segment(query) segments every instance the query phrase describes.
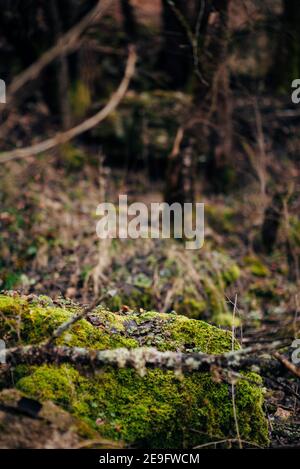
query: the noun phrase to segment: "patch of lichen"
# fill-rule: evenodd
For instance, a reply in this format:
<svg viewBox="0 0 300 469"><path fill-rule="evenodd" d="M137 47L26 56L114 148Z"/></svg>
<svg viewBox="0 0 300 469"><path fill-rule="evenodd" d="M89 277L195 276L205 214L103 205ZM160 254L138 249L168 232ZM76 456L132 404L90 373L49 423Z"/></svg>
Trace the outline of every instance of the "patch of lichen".
<svg viewBox="0 0 300 469"><path fill-rule="evenodd" d="M190 319L186 317L171 313L144 312L138 313L133 312L119 319L123 321L125 335L134 339L141 346L155 346L158 350L163 351L169 350L173 351L213 353L221 353L231 348L231 333L228 331L222 331L218 328L210 325L203 321ZM236 348L238 346L236 341Z"/></svg>
<svg viewBox="0 0 300 469"><path fill-rule="evenodd" d="M154 448L168 448L189 447L209 441L214 438L234 438L236 430L234 420L230 385L214 381L209 373L197 373L179 377L173 372L165 372L161 370L149 370L143 378L131 369L116 370L108 367L92 375L87 375L68 365L54 366L44 365L30 368L18 366L14 373L17 388L29 396L43 401L51 400L81 419L106 438ZM130 348L142 345L156 346L160 350L201 351L207 353L222 353L231 349L231 334L205 323L174 314L160 314L156 312L131 313L120 315L115 314L98 307L87 320L80 320L60 339L61 343L99 349L126 346ZM10 297L0 294L0 306L1 316L13 320L16 313L19 317L21 342L27 343L33 340L37 342L44 340L49 333L78 310L75 306L59 306L37 299L33 301L18 296ZM262 445L268 445L267 423L262 410L263 393L260 387L252 383L261 379L253 373L250 382L242 378L236 385L236 405L241 438ZM4 326L2 321L0 331Z"/></svg>

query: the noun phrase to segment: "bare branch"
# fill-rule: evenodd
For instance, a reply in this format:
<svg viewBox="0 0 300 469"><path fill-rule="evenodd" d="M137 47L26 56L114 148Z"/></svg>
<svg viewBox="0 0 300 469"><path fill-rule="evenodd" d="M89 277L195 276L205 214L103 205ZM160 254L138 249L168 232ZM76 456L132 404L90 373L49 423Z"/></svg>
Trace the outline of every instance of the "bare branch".
<svg viewBox="0 0 300 469"><path fill-rule="evenodd" d="M280 354L277 352L276 351L273 355L288 371L298 378L300 378L300 371L299 367L298 367L292 363Z"/></svg>
<svg viewBox="0 0 300 469"><path fill-rule="evenodd" d="M84 307L82 312L75 314L70 318L66 321L57 327L57 329L53 332L51 338L47 341L47 345L51 345L56 339L60 337L76 323L82 319L86 318L88 314L92 312L96 306L97 303L102 301L103 297L101 297L99 301L95 300L91 305Z"/></svg>
<svg viewBox="0 0 300 469"><path fill-rule="evenodd" d="M171 370L177 373L187 373L200 371L204 372L208 372L217 367L233 370L245 369L263 363L263 359L253 355L265 351L273 351L280 348L284 345L280 342L276 342L271 345L261 345L228 353L221 355L209 355L201 353L189 353L173 352L169 351L165 352L161 352L154 348L119 349L99 351L76 347L72 348L64 346L32 345L12 348L5 351L6 365L10 365L15 366L21 364L33 365L50 364L58 364L68 363L76 367L86 366L94 369L98 369L109 365L118 368L133 368L143 375L147 368L159 368L165 370Z"/></svg>
<svg viewBox="0 0 300 469"><path fill-rule="evenodd" d="M82 319L84 319L91 310L90 308L84 308L82 312L74 315L68 320L66 321L62 324L55 330L50 338L47 343L47 345L48 345L52 344L55 340L62 336L65 332L71 328L74 324Z"/></svg>
<svg viewBox="0 0 300 469"><path fill-rule="evenodd" d="M68 53L77 47L79 38L86 29L92 24L99 20L108 10L111 6L114 0L99 0L96 6L84 17L64 35L60 37L56 44L42 55L38 60L31 65L13 80L8 89L7 94L7 102L9 103L13 95L15 95L28 81L36 79L42 70L60 55Z"/></svg>
<svg viewBox="0 0 300 469"><path fill-rule="evenodd" d="M49 150L61 144L63 144L94 127L106 118L111 112L115 110L125 95L129 86L131 79L134 74L137 57L134 46L130 46L129 54L126 68L124 76L118 88L104 108L94 115L76 126L64 132L58 133L53 137L28 147L0 153L0 163L6 162L18 158L26 158L32 156L34 156Z"/></svg>

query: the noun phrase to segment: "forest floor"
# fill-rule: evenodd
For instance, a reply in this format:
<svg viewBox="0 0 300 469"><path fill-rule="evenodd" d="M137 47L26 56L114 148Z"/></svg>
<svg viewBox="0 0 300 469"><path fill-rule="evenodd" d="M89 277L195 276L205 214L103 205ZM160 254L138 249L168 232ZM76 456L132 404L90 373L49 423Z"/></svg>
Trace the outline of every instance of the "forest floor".
<svg viewBox="0 0 300 469"><path fill-rule="evenodd" d="M143 172L129 175L125 171L104 169L93 164L67 170L57 163L57 158L52 156L22 163L14 162L0 170L2 201L0 216L1 227L0 246L0 289L47 295L53 298L64 297L83 304L96 302L104 304L116 312L125 308L134 311L145 310L172 311L209 322L223 328L231 328L233 305L237 294L236 334L243 347L283 339L292 343L299 331L300 311L300 298L296 283L288 280L288 268L284 247L284 236L279 240L276 251L270 256L255 254L254 246L263 215L259 194L250 188L246 193L227 196L212 196L198 201L205 202L206 230L204 247L198 251L186 251L181 243L169 240L98 240L96 233L96 207L104 199L103 184L105 178L105 199L116 201L118 193L127 193L131 201L142 201L148 203L161 200L163 188L160 182L150 182ZM276 375L265 375L266 399L265 409L269 421L272 447L299 445L300 403L299 382L279 363ZM286 358L290 359L292 348L286 348Z"/></svg>

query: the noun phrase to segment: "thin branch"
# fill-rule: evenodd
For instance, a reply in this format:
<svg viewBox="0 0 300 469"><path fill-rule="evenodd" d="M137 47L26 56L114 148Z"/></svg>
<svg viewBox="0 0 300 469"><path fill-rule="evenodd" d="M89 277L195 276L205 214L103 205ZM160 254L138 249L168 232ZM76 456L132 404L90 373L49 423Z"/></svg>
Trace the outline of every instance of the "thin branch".
<svg viewBox="0 0 300 469"><path fill-rule="evenodd" d="M195 35L193 32L187 20L184 15L180 10L175 4L173 0L167 0L167 2L170 7L185 31L193 51L194 69L196 75L202 84L207 85L208 83L204 78L200 70L199 63L199 49L198 45L199 39L199 35L205 9L205 1L201 4L201 8L198 17L196 26Z"/></svg>
<svg viewBox="0 0 300 469"><path fill-rule="evenodd" d="M68 320L62 324L55 330L50 338L47 343L47 345L48 345L52 344L55 340L62 336L65 332L71 328L74 324L82 319L84 319L91 310L90 308L84 308L82 312L74 315Z"/></svg>
<svg viewBox="0 0 300 469"><path fill-rule="evenodd" d="M300 368L295 365L288 360L277 352L274 352L273 355L288 371L298 378L300 378Z"/></svg>
<svg viewBox="0 0 300 469"><path fill-rule="evenodd" d="M104 108L94 115L76 126L64 132L58 133L53 137L28 147L0 153L0 163L10 161L19 158L25 158L37 155L65 143L83 133L93 128L106 118L109 114L115 110L127 92L130 82L134 74L137 57L134 46L130 46L126 69L124 76L118 88Z"/></svg>
<svg viewBox="0 0 300 469"><path fill-rule="evenodd" d="M215 446L217 445L224 444L228 443L231 448L232 444L233 443L241 442L247 445L255 447L261 449L263 449L263 447L258 445L258 444L244 440L239 440L231 438L229 439L218 440L203 444L195 446L193 449L200 449L207 448L211 446Z"/></svg>
<svg viewBox="0 0 300 469"><path fill-rule="evenodd" d="M87 315L93 311L97 304L97 303L101 303L105 297L105 295L100 298L101 299L96 299L93 303L87 306L83 307L83 311L74 315L66 321L57 327L57 328L52 334L50 338L46 343L46 345L50 346L54 341L60 337L68 330L77 322L87 317Z"/></svg>
<svg viewBox="0 0 300 469"><path fill-rule="evenodd" d="M235 424L236 429L237 439L239 445L239 449L242 449L242 445L239 427L236 404L235 385L234 381L233 379L231 385L232 399L233 413ZM236 293L235 297L233 310L232 325L232 349L231 347L232 352L234 352L235 346L235 322L237 306L238 296Z"/></svg>
<svg viewBox="0 0 300 469"><path fill-rule="evenodd" d="M197 18L195 30L195 33L192 44L193 46L193 50L194 66L196 73L198 77L202 82L203 78L201 72L200 74L199 59L200 61L199 53L200 55L199 48L199 40L201 28L206 6L206 0L201 0L201 3L199 11Z"/></svg>
<svg viewBox="0 0 300 469"><path fill-rule="evenodd" d="M300 312L299 297L297 293L295 296L295 312L293 324L294 333L295 333L294 337L297 338L298 330L297 324L298 318Z"/></svg>
<svg viewBox="0 0 300 469"><path fill-rule="evenodd" d="M260 352L277 350L284 345L275 341L271 346L257 346L250 348L227 353L222 355L209 355L202 353L192 353L190 354L178 352L161 352L154 348L119 349L99 351L76 347L72 348L64 346L32 345L12 348L5 350L5 355L6 365L16 366L22 364L32 365L51 364L58 364L68 363L76 367L86 366L95 369L102 368L109 365L118 368L133 368L143 375L147 368L159 368L165 370L171 370L177 373L188 373L200 371L204 372L208 372L216 367L236 370L250 368L254 365L259 365L263 363L263 359L253 355Z"/></svg>
<svg viewBox="0 0 300 469"><path fill-rule="evenodd" d="M7 90L7 102L9 103L13 95L15 95L28 81L36 79L43 69L59 56L71 51L77 47L78 41L79 38L86 29L92 24L99 20L108 10L111 6L114 0L99 0L96 6L64 35L60 37L56 44L42 55L38 60L31 65L14 79Z"/></svg>
<svg viewBox="0 0 300 469"><path fill-rule="evenodd" d="M234 351L235 345L235 323L237 308L237 304L238 296L236 293L233 307L232 324L232 351Z"/></svg>

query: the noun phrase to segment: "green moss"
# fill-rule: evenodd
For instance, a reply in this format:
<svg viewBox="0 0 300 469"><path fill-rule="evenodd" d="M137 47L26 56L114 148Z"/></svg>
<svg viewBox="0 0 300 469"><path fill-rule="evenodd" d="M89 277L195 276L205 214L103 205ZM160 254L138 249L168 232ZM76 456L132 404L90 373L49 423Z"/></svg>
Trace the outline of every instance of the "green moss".
<svg viewBox="0 0 300 469"><path fill-rule="evenodd" d="M215 382L209 373L195 373L180 378L173 373L150 369L143 378L130 369L115 370L108 367L91 376L84 375L69 365L57 367L44 365L30 368L18 366L15 372L16 387L29 396L43 401L49 399L68 410L100 433L102 437L124 441L129 444L153 448L174 448L189 447L218 438L235 438L235 428L230 384ZM82 320L72 327L59 342L101 349L124 346L131 347L150 345L162 350L201 351L207 353L222 353L231 349L231 334L205 323L174 314L161 314L154 312L131 313L120 315L98 308L90 315L89 320ZM21 332L21 341L25 343L42 340L60 323L71 316L78 307L48 305L42 306L39 299L31 300L17 296L11 297L0 295L1 326L0 331L6 330L5 321L12 320L17 313ZM250 374L251 381L257 381L257 386L241 378L236 385L236 407L242 439L262 445L268 444L267 423L262 410L263 393L259 386L260 378L254 374ZM9 328L11 342L18 339L18 333L14 336Z"/></svg>
<svg viewBox="0 0 300 469"><path fill-rule="evenodd" d="M204 290L206 294L210 310L215 319L219 318L219 317L228 312L228 309L223 292L208 276L203 281Z"/></svg>
<svg viewBox="0 0 300 469"><path fill-rule="evenodd" d="M225 291L226 287L237 281L241 274L239 267L235 264L229 261L223 260L223 265L213 273L212 278L208 277L204 278L202 282L207 299L208 306L211 313L211 317L215 325L232 328L233 322L236 327L240 325L240 320L237 316L233 321L232 306L226 300L226 295Z"/></svg>
<svg viewBox="0 0 300 469"><path fill-rule="evenodd" d="M84 152L83 150L76 146L71 143L65 143L59 147L59 150L63 159L65 167L69 169L70 170L74 170L74 171L82 169L87 160L87 156Z"/></svg>
<svg viewBox="0 0 300 469"><path fill-rule="evenodd" d="M290 235L291 240L295 246L300 247L300 220L299 218L295 216L291 216L289 219L289 223Z"/></svg>
<svg viewBox="0 0 300 469"><path fill-rule="evenodd" d="M8 296L0 295L0 334L8 344L18 341L31 344L41 342L49 337L54 330L61 324L78 312L78 307L57 307L53 305L45 305L45 297L40 298L35 298L29 301L24 298L17 296ZM98 321L99 327L95 327L89 322L85 320L81 320L74 324L58 342L63 342L70 346L82 346L99 349L104 349L112 346L119 347L132 347L137 346L136 342L129 338L124 337L121 333L123 328L121 318L117 322L117 316L105 310L100 309L95 311L96 320ZM110 324L110 329L104 329L106 324Z"/></svg>
<svg viewBox="0 0 300 469"><path fill-rule="evenodd" d="M207 305L204 299L199 299L196 297L186 295L183 299L180 299L174 303L174 309L178 314L186 316L191 319L197 319L203 315L207 309Z"/></svg>
<svg viewBox="0 0 300 469"><path fill-rule="evenodd" d="M175 137L179 122L178 118L181 112L190 102L190 96L175 92L157 91L159 92L147 92L135 94L133 92L124 99L122 105L115 112L111 113L109 117L104 123L93 130L93 135L101 140L105 149L110 155L118 160L121 154L134 154L138 160L143 160L143 156L146 148L153 161L165 160L171 149Z"/></svg>
<svg viewBox="0 0 300 469"><path fill-rule="evenodd" d="M241 272L241 271L238 265L234 264L228 268L228 270L223 271L223 278L228 285L230 285L235 282L240 278Z"/></svg>
<svg viewBox="0 0 300 469"><path fill-rule="evenodd" d="M232 316L232 309L226 301L226 288L233 285L241 275L241 271L236 262L223 252L201 250L201 256L194 252L187 252L179 243L174 241L174 243L163 245L159 247L155 246L157 256L153 260L153 252L154 246L148 248L144 246L138 246L125 257L123 252L119 249L113 253L112 271L110 277L110 283L105 301L106 306L110 309L117 312L121 310L123 305L127 305L130 309L135 310L143 309L148 310L159 309L163 305L167 312L175 311L192 319L199 319L208 318L212 323L225 326L230 325L232 321L228 321L228 317ZM143 256L137 254L142 249ZM112 291L112 296L108 293Z"/></svg>
<svg viewBox="0 0 300 469"><path fill-rule="evenodd" d="M244 258L244 262L249 271L254 275L258 277L266 277L270 275L270 271L269 270L262 262L259 258L252 256L248 256Z"/></svg>
<svg viewBox="0 0 300 469"><path fill-rule="evenodd" d="M116 312L120 311L123 305L127 306L131 309L135 309L139 308L146 309L151 309L155 307L153 295L153 292L151 288L144 288L142 287L138 288L134 286L129 285L124 289L119 289L119 294L114 295L106 301L106 305L112 310Z"/></svg>
<svg viewBox="0 0 300 469"><path fill-rule="evenodd" d="M262 279L250 285L249 291L250 295L253 294L258 298L262 298L268 300L274 300L272 301L278 300L283 297L282 296L282 292L280 290L278 293L277 288L276 281L272 279L271 280L267 279Z"/></svg>
<svg viewBox="0 0 300 469"><path fill-rule="evenodd" d="M120 370L116 372L108 369L92 378L85 377L66 365L60 368L43 366L33 371L31 375L23 378L17 383L18 388L30 396L43 400L50 399L68 409L98 431L103 437L154 448L171 448L190 447L215 438L224 438L235 437L235 429L229 385L215 383L208 374L188 376L180 381L172 372L163 372L159 370L150 370L143 379L132 370ZM268 438L266 421L262 411L262 391L244 380L240 380L236 386L236 405L242 439L262 445L267 444Z"/></svg>
<svg viewBox="0 0 300 469"><path fill-rule="evenodd" d="M206 205L205 212L207 217L208 223L213 229L219 233L231 233L235 231L234 217L234 213L232 209L227 207L218 206Z"/></svg>
<svg viewBox="0 0 300 469"><path fill-rule="evenodd" d="M83 81L78 80L74 84L70 94L70 101L73 114L76 118L80 118L84 116L87 110L91 104L91 94L89 89Z"/></svg>
<svg viewBox="0 0 300 469"><path fill-rule="evenodd" d="M182 316L174 316L174 321L170 324L168 324L167 330L169 334L168 345L168 349L179 350L177 349L197 351L210 354L222 353L226 350L230 350L231 344L231 333L227 331L221 331L217 327L211 326L205 322L201 321L194 321Z"/></svg>
<svg viewBox="0 0 300 469"><path fill-rule="evenodd" d="M204 315L210 318L213 323L219 326L231 327L233 322L232 317L232 309L226 300L226 287L237 281L241 274L241 272L237 264L224 254L217 251L213 253L204 253L200 260L196 257L190 259L184 271L180 271L181 267L169 259L164 261L163 267L160 271L162 284L168 283L174 274L176 285L176 293L174 292L172 305L169 310L174 310L178 313L193 319L201 319ZM153 294L152 292L152 303L149 297L149 308L155 308ZM235 318L235 325L239 325L239 319ZM193 270L191 275L188 270L189 265ZM136 304L130 302L130 306L134 308ZM180 281L181 277L186 280Z"/></svg>
<svg viewBox="0 0 300 469"><path fill-rule="evenodd" d="M21 378L18 387L23 390L29 395L35 395L37 399L46 400L52 400L61 405L68 407L72 401L76 393L74 385L78 376L77 371L71 367L65 366L60 368L54 367L42 366L33 368L34 372L29 378ZM19 376L29 371L25 366L17 370Z"/></svg>

